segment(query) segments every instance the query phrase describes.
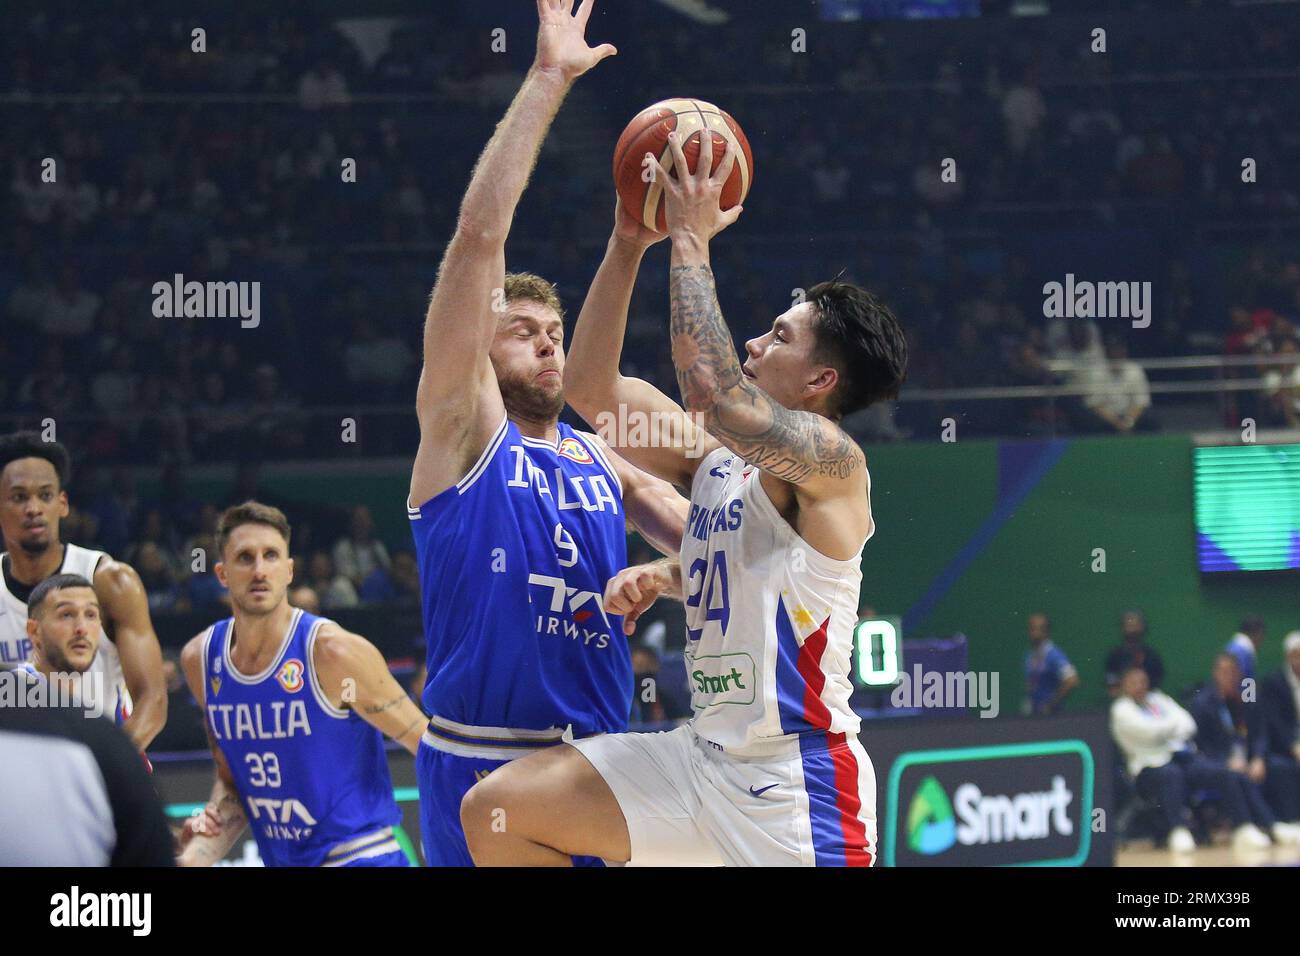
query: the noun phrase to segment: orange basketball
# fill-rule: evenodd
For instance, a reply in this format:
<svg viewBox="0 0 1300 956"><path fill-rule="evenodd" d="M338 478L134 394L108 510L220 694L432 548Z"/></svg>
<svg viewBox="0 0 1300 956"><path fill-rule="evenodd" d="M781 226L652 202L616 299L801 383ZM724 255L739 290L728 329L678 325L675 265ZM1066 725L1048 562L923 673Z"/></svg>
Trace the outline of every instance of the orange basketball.
<svg viewBox="0 0 1300 956"><path fill-rule="evenodd" d="M643 166L645 154L650 152L670 175L677 177L667 139L669 132L677 131L685 159L692 171L696 170L701 144L701 132L706 128L712 133L713 161L710 171L717 170L730 140L736 153L735 163L721 194L721 209L726 210L743 202L748 194L753 179L753 160L749 143L736 121L726 112L706 101L682 98L665 100L644 109L633 118L620 136L614 152L613 170L617 191L625 208L649 228L661 233L667 231L661 185L649 181L648 167Z"/></svg>

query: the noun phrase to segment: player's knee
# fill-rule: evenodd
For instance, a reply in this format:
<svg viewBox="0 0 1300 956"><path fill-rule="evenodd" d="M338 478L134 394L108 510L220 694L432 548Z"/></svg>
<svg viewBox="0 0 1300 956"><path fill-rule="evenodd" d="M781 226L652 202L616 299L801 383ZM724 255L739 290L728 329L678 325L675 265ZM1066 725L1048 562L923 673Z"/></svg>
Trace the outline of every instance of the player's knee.
<svg viewBox="0 0 1300 956"><path fill-rule="evenodd" d="M474 840L491 831L495 822L499 827L506 815L506 803L509 789L493 774L476 783L466 794L461 803L460 814L462 826L467 840L472 848Z"/></svg>

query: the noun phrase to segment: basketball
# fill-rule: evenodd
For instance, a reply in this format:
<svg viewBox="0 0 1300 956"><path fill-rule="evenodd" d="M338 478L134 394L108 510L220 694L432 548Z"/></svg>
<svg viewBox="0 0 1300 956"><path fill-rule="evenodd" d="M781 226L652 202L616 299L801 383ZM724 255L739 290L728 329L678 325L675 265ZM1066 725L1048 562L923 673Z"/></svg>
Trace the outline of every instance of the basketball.
<svg viewBox="0 0 1300 956"><path fill-rule="evenodd" d="M721 209L726 210L745 201L753 182L753 157L747 138L733 117L712 103L695 99L679 98L663 100L644 109L635 116L620 135L614 153L613 170L617 191L624 206L647 227L661 233L667 231L661 185L649 181L649 174L643 165L646 152L652 153L664 169L674 176L673 158L666 139L673 130L680 132L685 160L694 172L700 150L701 133L706 127L713 135L713 170L720 164L729 140L736 145L736 160L721 197Z"/></svg>

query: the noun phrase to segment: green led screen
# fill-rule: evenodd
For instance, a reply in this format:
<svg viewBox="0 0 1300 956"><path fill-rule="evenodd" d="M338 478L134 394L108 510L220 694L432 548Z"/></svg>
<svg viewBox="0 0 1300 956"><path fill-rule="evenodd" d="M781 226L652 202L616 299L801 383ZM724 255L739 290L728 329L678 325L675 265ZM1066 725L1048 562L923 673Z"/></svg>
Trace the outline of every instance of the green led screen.
<svg viewBox="0 0 1300 956"><path fill-rule="evenodd" d="M1199 568L1204 572L1300 570L1300 444L1274 445L1241 445L1194 448L1194 503Z"/></svg>

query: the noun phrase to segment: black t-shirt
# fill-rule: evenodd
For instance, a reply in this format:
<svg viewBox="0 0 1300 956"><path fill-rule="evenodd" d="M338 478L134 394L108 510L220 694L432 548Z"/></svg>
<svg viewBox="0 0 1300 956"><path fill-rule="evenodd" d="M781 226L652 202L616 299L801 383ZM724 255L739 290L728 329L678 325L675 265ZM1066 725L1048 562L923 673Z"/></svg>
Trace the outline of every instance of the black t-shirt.
<svg viewBox="0 0 1300 956"><path fill-rule="evenodd" d="M109 719L89 717L80 709L0 705L0 765L6 769L0 780L0 819L23 820L22 832L0 835L0 865L34 865L174 866L173 839L141 756L127 737Z"/></svg>
<svg viewBox="0 0 1300 956"><path fill-rule="evenodd" d="M1127 644L1121 644L1108 654L1105 664L1105 677L1108 687L1118 684L1124 672L1132 666L1141 666L1147 674L1150 688L1159 688L1164 672L1163 662L1156 650L1145 643L1131 649Z"/></svg>

